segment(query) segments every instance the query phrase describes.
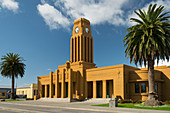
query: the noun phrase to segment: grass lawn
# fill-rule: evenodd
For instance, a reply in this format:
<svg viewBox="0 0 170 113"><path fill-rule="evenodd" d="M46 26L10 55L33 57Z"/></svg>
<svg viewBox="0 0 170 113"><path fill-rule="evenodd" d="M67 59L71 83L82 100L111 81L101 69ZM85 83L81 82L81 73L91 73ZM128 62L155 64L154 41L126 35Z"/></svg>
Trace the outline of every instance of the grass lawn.
<svg viewBox="0 0 170 113"><path fill-rule="evenodd" d="M118 108L129 108L142 109L146 109L159 110L166 110L170 111L170 104L166 104L159 107L151 107L149 106L145 107L147 106L143 106L140 104L118 104ZM92 105L95 106L100 106L105 107L109 107L109 104L100 104L98 105Z"/></svg>
<svg viewBox="0 0 170 113"><path fill-rule="evenodd" d="M17 100L5 99L5 101L26 101L24 100Z"/></svg>

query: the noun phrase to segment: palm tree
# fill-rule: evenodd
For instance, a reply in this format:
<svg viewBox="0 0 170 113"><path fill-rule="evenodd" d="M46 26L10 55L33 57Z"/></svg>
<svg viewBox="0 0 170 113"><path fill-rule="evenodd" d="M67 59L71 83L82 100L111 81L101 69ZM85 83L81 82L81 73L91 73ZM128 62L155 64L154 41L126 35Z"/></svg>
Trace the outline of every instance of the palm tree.
<svg viewBox="0 0 170 113"><path fill-rule="evenodd" d="M18 78L18 74L20 77L23 77L25 70L25 66L27 66L23 63L22 62L24 59L23 58L18 55L20 54L7 53L6 55L2 56L1 61L2 59L2 63L0 65L1 75L5 77L9 77L12 78L12 82L11 95L11 99L15 99L14 89L14 85L15 77Z"/></svg>
<svg viewBox="0 0 170 113"><path fill-rule="evenodd" d="M157 4L152 5L151 3L146 14L145 10L141 11L140 8L138 11L140 12L134 11L138 16L141 19L131 18L130 19L130 20L137 23L137 24L128 28L126 32L128 32L123 41L125 43L124 47L127 47L125 51L126 57L129 58L130 56L130 64L133 60L136 66L139 62L140 67L144 62L145 67L148 66L148 73L149 91L149 95L147 101L152 99L152 100L156 98L156 95L154 85L154 60L157 59L157 64L159 61L159 59L161 59L169 61L170 51L170 21L167 20L170 18L170 16L164 16L169 13L170 13L170 11L166 12L164 12L165 8L161 4L160 6L156 8Z"/></svg>

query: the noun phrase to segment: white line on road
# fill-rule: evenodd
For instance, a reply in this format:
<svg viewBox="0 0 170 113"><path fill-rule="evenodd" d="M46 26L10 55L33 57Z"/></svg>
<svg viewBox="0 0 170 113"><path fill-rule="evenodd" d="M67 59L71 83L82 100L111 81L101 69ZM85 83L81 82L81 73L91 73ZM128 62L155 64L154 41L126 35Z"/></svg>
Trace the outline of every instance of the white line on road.
<svg viewBox="0 0 170 113"><path fill-rule="evenodd" d="M15 105L28 106L32 106L41 107L54 108L67 109L77 110L90 111L104 112L110 112L114 113L112 112L117 113L121 113L117 111L109 110L105 110L95 109L81 108L68 107L54 106L50 106L40 105L36 105L24 104L20 104L16 103L18 104L12 103L2 103L5 104L10 104ZM131 112L126 112L122 111L120 112L122 113L129 113Z"/></svg>

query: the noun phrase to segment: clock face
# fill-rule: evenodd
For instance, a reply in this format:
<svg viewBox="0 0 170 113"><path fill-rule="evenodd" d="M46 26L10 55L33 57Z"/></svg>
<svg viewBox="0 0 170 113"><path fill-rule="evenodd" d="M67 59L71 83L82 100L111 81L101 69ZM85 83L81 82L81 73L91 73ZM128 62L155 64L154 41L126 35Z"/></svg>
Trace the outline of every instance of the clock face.
<svg viewBox="0 0 170 113"><path fill-rule="evenodd" d="M78 33L79 31L79 27L76 27L75 29L75 33Z"/></svg>
<svg viewBox="0 0 170 113"><path fill-rule="evenodd" d="M87 26L85 29L86 34L87 33L89 33L89 28Z"/></svg>

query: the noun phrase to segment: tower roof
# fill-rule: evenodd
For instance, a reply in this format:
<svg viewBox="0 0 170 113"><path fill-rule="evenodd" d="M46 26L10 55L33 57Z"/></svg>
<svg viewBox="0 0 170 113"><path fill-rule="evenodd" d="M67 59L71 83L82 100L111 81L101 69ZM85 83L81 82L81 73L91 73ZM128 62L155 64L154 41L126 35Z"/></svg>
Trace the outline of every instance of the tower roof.
<svg viewBox="0 0 170 113"><path fill-rule="evenodd" d="M80 18L76 20L75 19L74 24L79 23L79 22L84 23L84 22L90 24L90 21L85 18Z"/></svg>

